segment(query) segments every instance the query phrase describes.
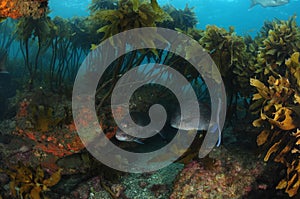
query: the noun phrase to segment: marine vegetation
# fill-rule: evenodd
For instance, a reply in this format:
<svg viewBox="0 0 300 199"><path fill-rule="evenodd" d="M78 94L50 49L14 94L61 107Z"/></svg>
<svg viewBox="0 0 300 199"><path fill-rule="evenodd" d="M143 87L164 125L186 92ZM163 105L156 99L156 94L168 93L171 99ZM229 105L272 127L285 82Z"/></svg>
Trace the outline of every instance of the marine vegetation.
<svg viewBox="0 0 300 199"><path fill-rule="evenodd" d="M299 51L300 47L300 34L299 29L296 23L296 16L292 16L288 21L280 20L275 20L271 22L266 23L261 32L261 39L262 45L259 46L257 57L257 63L255 66L255 73L260 75L258 79L263 79L263 76L266 76L265 81L268 79L266 75L271 71L280 75L284 76L286 72L285 61L291 55L295 52Z"/></svg>
<svg viewBox="0 0 300 199"><path fill-rule="evenodd" d="M250 108L254 113L259 115L259 118L254 121L253 125L262 129L257 138L257 144L267 150L264 160L268 162L269 158L286 166L286 175L278 184L276 189L284 189L287 194L291 197L297 195L300 184L300 161L299 157L300 131L300 77L299 46L299 31L295 22L295 16L287 21L283 21L275 20L269 28L268 33L261 46L257 58L258 62L256 67L262 69L256 71L257 77L250 79L250 84L256 88L258 92L252 96L253 102Z"/></svg>
<svg viewBox="0 0 300 199"><path fill-rule="evenodd" d="M70 111L70 101L66 98L67 84L72 84L83 58L102 41L127 30L144 27L161 27L173 29L187 34L200 43L213 59L220 71L230 98L229 110L234 111L231 105L237 105L240 99L245 101L247 111L251 95L253 100L250 110L259 117L252 124L260 130L256 144L266 150L264 161L274 160L286 166L286 174L278 184L276 189L283 189L291 197L297 195L300 184L300 163L299 159L300 147L300 32L295 20L295 15L286 21L280 20L265 23L258 36L254 38L238 36L232 26L228 30L212 25L207 26L205 30L196 29L197 20L193 8L178 9L171 6L160 7L156 0L93 0L90 7L91 15L87 17L75 17L71 19L64 19L60 17L49 18L46 0L5 1L0 2L0 20L10 17L17 20L15 34L9 34L5 31L13 28L9 19L0 24L0 59L7 56L8 61L11 53L5 51L18 39L23 60L22 65L29 74L28 88L23 96L16 96L16 106L20 105L15 118L15 134L28 138L35 145L31 147L35 157L41 159L41 166L33 168L20 164L2 172L6 172L11 178L10 188L13 196L21 198L45 198L47 189L57 184L61 177L60 170L52 175L47 175L42 169L47 163L43 158L50 157L68 165L71 159L83 152L85 147L78 136ZM115 60L104 73L99 81L95 96L95 104L99 118L99 122L107 138L114 140L117 128L111 115L110 98L117 81L129 70L144 63L157 63L170 66L182 74L194 88L202 91L196 95L200 96L207 91L200 73L184 59L171 52L159 49L143 49L129 52ZM154 101L164 105L169 115L177 101L168 92L166 88L155 85L148 85L133 95L130 102L131 111L147 111ZM191 174L201 186L207 182L201 175L211 171L206 177L217 179L213 169L215 165L221 174L228 168L221 166L222 161L204 160L200 163L190 162L196 159L203 137L198 137L189 149L177 161L185 164L195 171ZM110 169L85 157L90 170L90 175L99 175L110 180L119 173L109 178ZM229 163L235 167L226 175L217 175L225 191L228 186L226 177L238 172L246 180L239 164ZM80 122L88 125L91 120L91 111L83 108ZM140 72L147 77L157 73L157 78L165 73L158 72L152 67ZM155 39L160 41L164 39L146 33L141 39L147 44ZM189 46L185 49L179 48L188 58L192 57L193 46ZM187 181L184 180L177 188L179 197ZM181 154L180 146L172 148L171 154ZM150 161L158 162L168 158L170 153ZM114 198L114 194L106 184L101 184ZM93 71L87 71L85 78L93 77ZM233 186L232 190L248 192ZM187 195L191 193L190 187L186 186ZM246 177L252 181L251 171ZM232 182L240 178L229 177ZM219 186L208 184L217 190ZM118 106L120 115L123 109ZM77 168L82 171L86 172L84 168ZM123 47L130 48L126 43ZM57 166L53 160L52 165ZM193 191L199 190L193 187Z"/></svg>
<svg viewBox="0 0 300 199"><path fill-rule="evenodd" d="M91 12L95 12L99 10L105 10L103 9L108 10L117 9L117 4L118 6L117 0L92 0L92 2L90 6L89 5L89 9Z"/></svg>
<svg viewBox="0 0 300 199"><path fill-rule="evenodd" d="M242 163L237 160L238 157L229 153L223 148L221 153L223 157L221 158L214 159L214 151L209 155L213 157L208 159L209 160L192 161L187 164L177 177L173 184L173 191L169 198L172 199L195 198L250 198L246 196L251 190L251 185L260 174L258 168L261 168L263 164L260 162L251 161L249 158L244 166Z"/></svg>
<svg viewBox="0 0 300 199"><path fill-rule="evenodd" d="M241 75L245 75L241 73L244 69L248 67L248 62L250 58L249 54L246 51L246 46L243 37L237 36L234 31L234 27L230 27L228 31L223 28L218 27L213 25L211 26L207 26L202 38L198 41L209 53L218 67L227 87L234 85L235 88L240 91L249 89L242 89L238 87L246 85L245 83L239 81L244 81L244 79L238 79L238 81L232 80L234 76Z"/></svg>
<svg viewBox="0 0 300 199"><path fill-rule="evenodd" d="M38 88L33 91L33 93L28 94L29 96L22 101L26 106L20 108L20 112L18 115L18 120L17 124L28 129L35 131L44 132L52 130L61 126L71 124L72 118L67 107L67 105L62 103L60 104L53 103L53 100L59 100L60 98L59 96L52 93L48 91L46 91L42 88ZM26 124L24 127L24 122Z"/></svg>
<svg viewBox="0 0 300 199"><path fill-rule="evenodd" d="M151 4L147 1L135 0L120 0L118 3L118 8L110 10L97 10L91 17L92 20L103 21L107 23L105 26L101 27L96 31L99 33L104 33L103 40L111 36L124 31L135 28L146 27L155 27L157 23L167 21L172 21L172 18L165 12L161 9L156 0L151 0Z"/></svg>
<svg viewBox="0 0 300 199"><path fill-rule="evenodd" d="M131 0L127 1L123 0L119 0L116 9L112 9L108 10L104 9L97 10L91 14L90 19L91 21L95 21L96 23L92 22L92 25L100 25L97 29L97 33L102 34L101 39L102 40L106 39L118 33L128 30L136 28L145 27L155 27L159 23L166 21L172 21L172 19L158 4L156 0L147 1L135 0ZM134 51L123 56L119 58L119 59L112 63L112 67L108 71L108 75L100 83L102 86L97 89L97 94L96 98L98 99L96 102L98 111L103 106L104 102L109 98L118 79L123 73L132 68L141 64L144 59L148 56L152 56L155 54L159 54L154 50L146 50L146 52L139 51ZM151 39L155 38L155 35L143 35L141 39L146 43L150 41L151 43ZM97 45L92 45L93 50L96 46ZM131 67L124 67L129 66Z"/></svg>
<svg viewBox="0 0 300 199"><path fill-rule="evenodd" d="M23 18L18 21L16 29L17 38L20 42L20 47L24 62L25 67L29 73L28 90L32 89L36 86L44 85L52 91L61 92L67 87L69 82L73 82L77 73L77 71L84 57L90 49L91 42L95 40L89 33L85 18L75 17L71 19L65 19L58 17L52 19L46 15L37 19L30 17ZM50 57L47 59L44 57Z"/></svg>
<svg viewBox="0 0 300 199"><path fill-rule="evenodd" d="M0 20L5 18L8 17L15 19L22 17L29 17L38 18L44 15L44 14L48 9L48 0L26 0L22 1L16 0L1 0L0 5Z"/></svg>
<svg viewBox="0 0 300 199"><path fill-rule="evenodd" d="M60 169L49 176L45 173L43 169L39 166L35 169L29 166L26 166L19 162L19 164L15 166L11 166L11 170L0 169L0 172L3 172L10 176L10 181L9 185L11 194L14 198L18 198L22 199L23 198L28 199L26 198L34 199L47 198L44 193L59 182L61 178L61 169Z"/></svg>
<svg viewBox="0 0 300 199"><path fill-rule="evenodd" d="M245 98L251 96L251 88L248 83L249 79L253 74L253 70L251 67L251 63L253 63L253 58L248 50L247 46L243 37L236 35L233 27L229 27L229 31L223 28L218 27L213 25L208 25L200 38L199 43L205 48L212 58L217 66L220 72L224 82L226 88L231 88L227 90L227 95L229 98L229 107L235 107L239 98L241 97ZM236 109L232 108L228 114L230 118L235 113L236 115ZM245 107L247 103L245 99Z"/></svg>
<svg viewBox="0 0 300 199"><path fill-rule="evenodd" d="M55 17L51 22L50 30L51 34L49 35L48 42L49 47L48 51L50 54L50 62L46 62L47 67L46 69L47 73L46 78L50 87L52 91L56 90L61 92L64 88L63 84L69 81L73 82L77 73L77 71L82 61L82 57L88 53L90 46L90 41L89 35L85 33L85 20L81 18L77 17L70 19L64 19L60 17Z"/></svg>
<svg viewBox="0 0 300 199"><path fill-rule="evenodd" d="M15 40L16 36L15 32L14 34L15 23L12 22L12 20L6 20L6 21L0 24L0 36L1 34L0 41L0 61L5 53L9 52L10 48L12 44Z"/></svg>
<svg viewBox="0 0 300 199"><path fill-rule="evenodd" d="M51 37L51 30L53 29L54 25L50 18L46 15L42 17L37 19L30 17L23 18L19 20L16 29L17 34L20 41L20 46L22 54L24 59L25 65L29 73L30 78L29 83L29 89L32 89L33 82L37 77L37 73L40 66L39 61L41 54L41 52L49 47L49 42L48 38ZM36 40L37 38L37 43L38 47L34 57L31 57L33 52L30 52L29 43L33 41L34 43Z"/></svg>
<svg viewBox="0 0 300 199"><path fill-rule="evenodd" d="M258 146L264 146L264 148L269 148L265 156L264 160L267 161L271 158L276 162L283 163L287 168L286 178L279 182L276 188L281 189L285 189L289 196L293 196L298 192L300 176L299 170L300 166L299 157L299 138L300 133L299 129L300 125L300 97L297 90L290 83L288 79L284 77L276 78L270 75L268 87L257 79L251 79L251 84L257 88L258 93L253 96L253 100L258 100L250 107L258 106L262 107L260 110L260 118L254 121L253 125L257 127L263 127L263 129L257 138L257 142Z"/></svg>
<svg viewBox="0 0 300 199"><path fill-rule="evenodd" d="M173 21L164 22L158 25L165 28L174 29L178 28L184 31L186 31L190 28L194 28L196 25L198 21L197 20L195 12L192 10L195 8L189 8L187 4L186 3L186 7L182 10L183 9L177 9L174 7L170 5L167 5L163 7L163 10L167 13L172 17Z"/></svg>

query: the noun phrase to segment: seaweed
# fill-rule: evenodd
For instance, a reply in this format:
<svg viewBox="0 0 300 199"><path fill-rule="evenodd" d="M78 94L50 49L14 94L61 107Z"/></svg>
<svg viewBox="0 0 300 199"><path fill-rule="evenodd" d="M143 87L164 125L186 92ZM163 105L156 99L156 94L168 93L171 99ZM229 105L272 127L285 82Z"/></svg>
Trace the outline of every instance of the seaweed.
<svg viewBox="0 0 300 199"><path fill-rule="evenodd" d="M89 5L89 9L91 12L95 12L99 10L104 10L104 9L106 10L117 9L117 0L92 0L92 2L90 6Z"/></svg>
<svg viewBox="0 0 300 199"><path fill-rule="evenodd" d="M24 60L26 69L28 70L30 78L29 83L29 91L33 88L34 81L36 80L37 76L38 69L40 68L39 60L42 52L49 47L50 44L49 39L53 33L52 31L55 27L49 16L44 15L43 17L37 19L30 17L25 17L20 19L17 24L16 31L18 38L21 42L20 43L21 50ZM35 41L36 37L38 46L37 51L33 59L34 60L30 60L30 52L29 45L30 41Z"/></svg>
<svg viewBox="0 0 300 199"><path fill-rule="evenodd" d="M181 9L177 9L174 7L170 5L167 5L163 7L163 10L171 16L173 20L171 21L161 23L160 22L158 26L159 26L172 29L179 29L185 31L186 31L191 28L195 28L196 24L198 23L196 15L194 11L193 12L194 7L190 8L189 9L188 4L186 4L186 6L183 10Z"/></svg>
<svg viewBox="0 0 300 199"><path fill-rule="evenodd" d="M236 105L239 98L242 97L246 98L250 96L253 90L249 85L249 79L254 73L251 63L253 63L253 57L250 51L248 51L244 38L235 34L234 27L229 27L229 30L212 25L208 25L200 38L199 42L206 50L210 55L214 61L220 72L227 90L227 94L229 98L229 106L232 107L231 105ZM238 111L234 108L227 114L231 117Z"/></svg>
<svg viewBox="0 0 300 199"><path fill-rule="evenodd" d="M272 23L266 23L261 32L262 32L261 45L259 46L259 50L257 56L257 64L255 65L256 73L262 73L265 75L269 74L271 71L280 75L284 76L286 71L284 66L285 60L289 58L289 56L296 52L300 50L300 33L298 27L296 23L296 15L287 20L287 21L275 19Z"/></svg>
<svg viewBox="0 0 300 199"><path fill-rule="evenodd" d="M291 55L291 58L290 58L285 61L285 65L286 65L290 72L291 78L288 78L291 80L291 84L296 85L297 85L295 89L297 89L298 92L300 92L300 69L299 52L296 52ZM288 73L287 75L289 75Z"/></svg>
<svg viewBox="0 0 300 199"><path fill-rule="evenodd" d="M67 125L71 123L72 119L72 115L70 114L70 110L66 104L57 104L53 101L57 101L65 99L59 96L40 87L40 88L34 90L34 92L29 94L20 104L19 110L17 114L17 125L20 129L35 130L33 131L44 132L42 133L58 128L62 128L63 125Z"/></svg>
<svg viewBox="0 0 300 199"><path fill-rule="evenodd" d="M9 185L11 193L14 198L30 198L34 199L47 198L44 193L59 182L61 178L61 168L48 177L46 175L42 168L39 166L35 169L29 166L25 166L20 161L19 164L11 167L13 168L8 170L4 169L0 169L0 172L4 172L9 175L10 179Z"/></svg>
<svg viewBox="0 0 300 199"><path fill-rule="evenodd" d="M276 189L285 189L285 192L291 197L297 194L299 187L300 174L299 170L300 166L299 158L300 130L300 108L299 87L297 83L299 79L299 77L296 72L299 65L299 61L298 52L292 54L290 58L285 61L286 66L281 66L285 68L285 76L278 75L276 76L270 75L267 84L257 79L250 79L250 84L256 88L258 92L252 96L255 102L249 107L253 112L261 116L252 123L256 127L260 127L263 128L257 138L257 145L262 146L267 149L264 161L272 159L276 162L280 162L286 166L286 177L279 182Z"/></svg>
<svg viewBox="0 0 300 199"><path fill-rule="evenodd" d="M151 0L150 4L148 1L135 0L119 0L117 9L103 10L96 11L91 17L92 20L103 21L107 23L105 26L98 28L97 33L104 33L103 39L106 39L116 34L130 29L144 27L155 27L157 22L170 21L173 19L169 15L160 8L156 0Z"/></svg>

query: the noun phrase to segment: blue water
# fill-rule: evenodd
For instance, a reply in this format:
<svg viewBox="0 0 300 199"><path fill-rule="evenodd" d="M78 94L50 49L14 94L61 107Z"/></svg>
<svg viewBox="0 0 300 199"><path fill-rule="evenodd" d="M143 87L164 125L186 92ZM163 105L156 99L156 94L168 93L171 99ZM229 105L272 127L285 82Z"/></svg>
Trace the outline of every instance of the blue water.
<svg viewBox="0 0 300 199"><path fill-rule="evenodd" d="M186 2L190 7L194 7L194 10L198 18L197 28L204 29L206 25L213 24L222 27L227 28L230 26L234 26L237 34L242 35L251 34L249 35L255 36L262 26L265 20L271 20L275 18L286 20L291 16L298 13L300 6L300 0L291 0L289 4L277 7L272 7L264 8L258 5L250 9L251 1L249 0L185 0L187 1L179 0L158 0L160 5L170 4L179 9L184 9ZM50 0L49 4L52 11L51 16L56 16L56 15L67 18L75 16L89 16L88 7L91 0ZM300 24L300 19L298 18L296 23Z"/></svg>

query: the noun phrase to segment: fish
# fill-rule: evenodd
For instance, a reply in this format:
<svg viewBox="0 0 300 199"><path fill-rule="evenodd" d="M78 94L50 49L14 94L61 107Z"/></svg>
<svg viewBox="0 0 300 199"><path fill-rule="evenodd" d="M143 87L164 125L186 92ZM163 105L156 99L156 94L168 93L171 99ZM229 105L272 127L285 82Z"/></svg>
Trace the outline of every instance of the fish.
<svg viewBox="0 0 300 199"><path fill-rule="evenodd" d="M206 104L198 101L200 113L200 120L191 114L183 117L181 120L181 118L180 109L176 109L174 116L171 118L170 122L170 126L176 129L187 131L197 130L198 131L208 131L208 130L210 126L210 132L213 133L218 133L218 137L219 135L217 146L219 147L221 143L221 129L218 122L219 122L219 116L221 109L221 101L219 101L217 113L217 122L212 122L214 123L210 124L211 116L211 111L210 107ZM198 126L195 130L195 125L196 127L198 122ZM190 108L194 108L192 107L187 107ZM188 103L191 104L193 103Z"/></svg>
<svg viewBox="0 0 300 199"><path fill-rule="evenodd" d="M127 132L133 131L136 129L133 127L128 126L128 119L131 117L134 122L139 126L145 126L150 123L150 118L145 114L147 113L139 112L131 112L130 114L125 116L121 122L122 129L126 129L128 131L124 132L119 128L118 127L115 136L115 137L118 141L127 142L135 142L139 144L144 144L144 142L140 139L137 137L132 136L126 133ZM160 130L156 130L155 133L160 135L164 141L166 138Z"/></svg>
<svg viewBox="0 0 300 199"><path fill-rule="evenodd" d="M116 132L115 137L118 141L125 142L135 142L139 144L144 144L144 142L140 139L136 137L130 135L126 133L119 128L118 128Z"/></svg>
<svg viewBox="0 0 300 199"><path fill-rule="evenodd" d="M188 115L182 118L182 122L180 119L181 119L180 109L176 109L171 118L170 123L171 127L178 129L187 131L194 130L203 131L208 130L209 124L210 123L211 111L209 106L201 102L199 102L200 116L200 123L199 120L199 118L197 118L192 115ZM196 130L195 127L197 124L198 121L199 123L198 127Z"/></svg>
<svg viewBox="0 0 300 199"><path fill-rule="evenodd" d="M284 5L289 3L289 0L251 0L251 4L250 8L251 8L257 5L261 5L263 7L274 7Z"/></svg>
<svg viewBox="0 0 300 199"><path fill-rule="evenodd" d="M211 116L211 110L209 105L198 101L199 105L200 115L200 120L192 115L187 115L181 119L180 109L176 108L170 118L169 124L173 128L188 131L196 130L200 132L201 131L207 131L211 126L210 131L213 133L219 133L219 140L216 146L219 146L221 141L221 130L217 122L210 124ZM141 126L145 126L150 123L150 119L145 113L139 112L133 112L129 115L125 116L121 123L123 129L127 129L127 133L135 129L134 128L130 128L125 120L129 117L132 117L132 119L137 125ZM115 137L118 141L127 142L135 142L140 144L144 144L142 140L137 137L132 136L126 133L119 128L118 128L116 132ZM156 130L155 134L156 133L160 135L163 140L166 140L166 136L164 134L162 130ZM220 107L218 107L218 113L220 113ZM198 123L198 126L195 130L195 127ZM192 106L187 108L193 108ZM192 104L191 102L187 104Z"/></svg>

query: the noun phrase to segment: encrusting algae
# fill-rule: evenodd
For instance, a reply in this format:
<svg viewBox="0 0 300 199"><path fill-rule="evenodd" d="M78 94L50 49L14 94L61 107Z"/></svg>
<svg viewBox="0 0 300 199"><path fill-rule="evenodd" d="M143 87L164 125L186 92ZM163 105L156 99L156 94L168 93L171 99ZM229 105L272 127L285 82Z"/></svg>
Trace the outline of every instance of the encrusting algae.
<svg viewBox="0 0 300 199"><path fill-rule="evenodd" d="M48 0L21 0L23 1L17 0L1 0L0 3L0 18L4 18L9 17L15 19L22 17L29 17L38 18L44 15L44 13L48 10L47 5L48 7Z"/></svg>

